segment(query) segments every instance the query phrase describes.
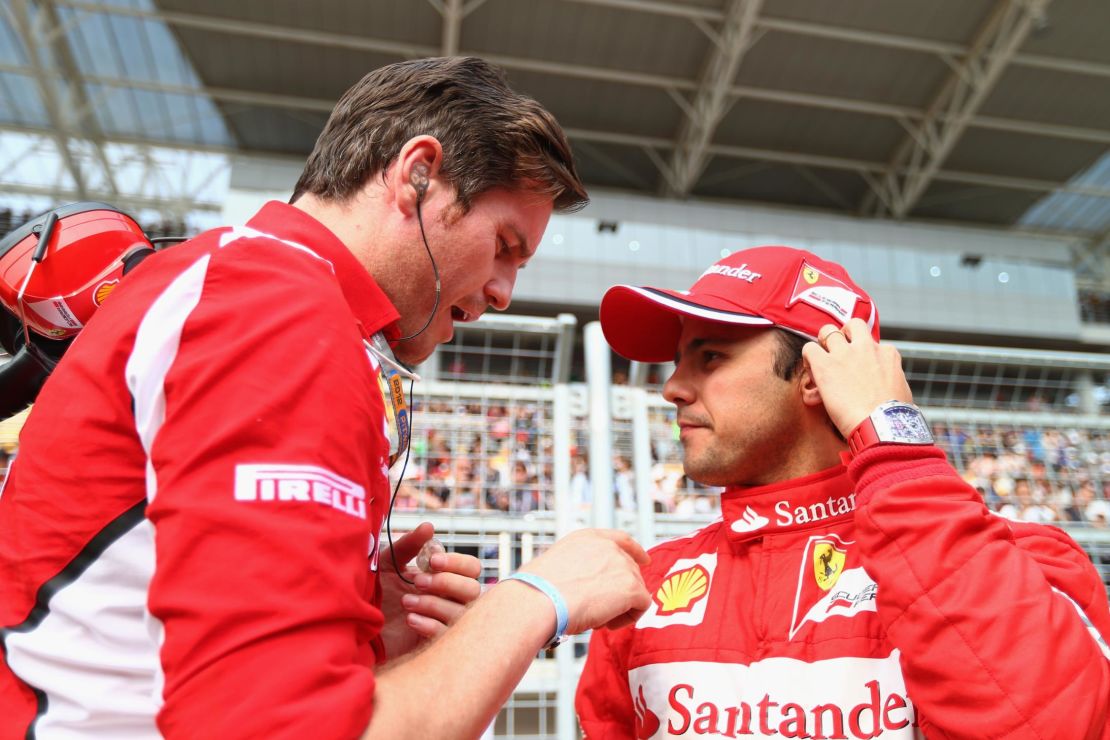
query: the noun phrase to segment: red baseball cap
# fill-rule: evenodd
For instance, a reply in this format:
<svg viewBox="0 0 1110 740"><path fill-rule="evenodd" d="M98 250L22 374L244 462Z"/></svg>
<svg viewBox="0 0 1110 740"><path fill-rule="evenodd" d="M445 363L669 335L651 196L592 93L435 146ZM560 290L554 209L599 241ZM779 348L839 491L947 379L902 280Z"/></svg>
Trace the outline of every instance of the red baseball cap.
<svg viewBox="0 0 1110 740"><path fill-rule="evenodd" d="M785 246L761 246L732 253L708 268L687 292L621 285L610 288L603 297L600 308L600 318L606 339L619 354L629 359L646 362L673 361L681 330L682 316L724 323L755 326L777 326L815 341L820 327L831 323L840 326L857 317L866 321L875 339L879 339L878 312L871 298L851 280L844 268L806 251Z"/></svg>

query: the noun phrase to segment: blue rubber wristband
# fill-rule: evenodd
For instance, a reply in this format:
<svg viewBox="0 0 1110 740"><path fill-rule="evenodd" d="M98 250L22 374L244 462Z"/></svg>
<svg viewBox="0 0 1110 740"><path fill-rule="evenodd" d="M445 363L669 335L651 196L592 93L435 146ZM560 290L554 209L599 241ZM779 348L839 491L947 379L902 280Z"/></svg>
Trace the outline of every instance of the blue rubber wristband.
<svg viewBox="0 0 1110 740"><path fill-rule="evenodd" d="M537 575L521 572L516 572L504 580L518 580L525 583L538 590L549 598L555 609L557 620L556 630L552 640L548 643L548 647L552 648L562 643L566 638L566 631L569 620L569 613L567 605L564 599L557 589L547 580Z"/></svg>

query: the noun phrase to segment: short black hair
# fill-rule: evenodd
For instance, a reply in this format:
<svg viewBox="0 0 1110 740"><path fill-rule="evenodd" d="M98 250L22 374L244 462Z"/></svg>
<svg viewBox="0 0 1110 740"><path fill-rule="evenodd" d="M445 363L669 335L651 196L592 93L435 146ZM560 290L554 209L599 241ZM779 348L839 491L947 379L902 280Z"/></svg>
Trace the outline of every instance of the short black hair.
<svg viewBox="0 0 1110 740"><path fill-rule="evenodd" d="M805 345L812 340L805 337L775 326L772 330L776 333L779 344L773 363L773 371L777 376L786 381L792 380L800 371L803 365L802 361L803 357L802 351ZM830 418L826 418L829 426L841 441L846 440Z"/></svg>
<svg viewBox="0 0 1110 740"><path fill-rule="evenodd" d="M804 345L810 341L808 338L780 328L776 327L772 329L776 334L779 342L779 346L774 359L773 370L776 375L785 380L789 380L796 376L802 365L802 352Z"/></svg>

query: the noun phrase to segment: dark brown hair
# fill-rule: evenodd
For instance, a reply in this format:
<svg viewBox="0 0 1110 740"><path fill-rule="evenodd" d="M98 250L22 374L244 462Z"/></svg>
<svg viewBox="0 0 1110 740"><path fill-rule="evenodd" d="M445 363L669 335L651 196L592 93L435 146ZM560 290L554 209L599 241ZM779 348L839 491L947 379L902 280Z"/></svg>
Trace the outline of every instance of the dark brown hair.
<svg viewBox="0 0 1110 740"><path fill-rule="evenodd" d="M317 142L296 185L292 201L307 192L328 200L345 200L359 190L370 177L383 172L393 163L405 142L418 135L432 135L443 146L443 160L439 175L456 188L458 203L465 213L475 197L495 187L537 192L552 197L557 212L573 211L585 205L588 197L575 169L572 153L564 132L551 114L534 100L510 90L503 70L476 57L444 57L403 62L385 66L366 75L340 98Z"/></svg>
<svg viewBox="0 0 1110 740"><path fill-rule="evenodd" d="M778 344L773 362L773 372L779 377L787 381L793 379L802 368L803 349L810 339L778 327L771 329L776 333ZM825 417L828 426L842 442L846 440L830 417Z"/></svg>
<svg viewBox="0 0 1110 740"><path fill-rule="evenodd" d="M802 356L802 349L809 340L801 335L776 327L772 329L776 334L779 343L773 363L773 370L776 375L785 380L789 380L793 378L801 367Z"/></svg>

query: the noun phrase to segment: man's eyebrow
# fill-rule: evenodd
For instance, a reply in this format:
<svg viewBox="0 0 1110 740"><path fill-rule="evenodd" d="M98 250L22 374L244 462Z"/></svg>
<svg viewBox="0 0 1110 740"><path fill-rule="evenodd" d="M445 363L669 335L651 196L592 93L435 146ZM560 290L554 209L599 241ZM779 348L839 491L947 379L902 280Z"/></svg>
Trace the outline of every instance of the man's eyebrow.
<svg viewBox="0 0 1110 740"><path fill-rule="evenodd" d="M687 352L692 352L713 340L709 338L696 338L687 343L685 350ZM680 349L675 352L675 363L677 365L682 355L682 350Z"/></svg>
<svg viewBox="0 0 1110 740"><path fill-rule="evenodd" d="M509 225L509 229L515 237L521 258L526 260L531 258L535 253L535 248L530 247L527 239L519 229L514 225Z"/></svg>

